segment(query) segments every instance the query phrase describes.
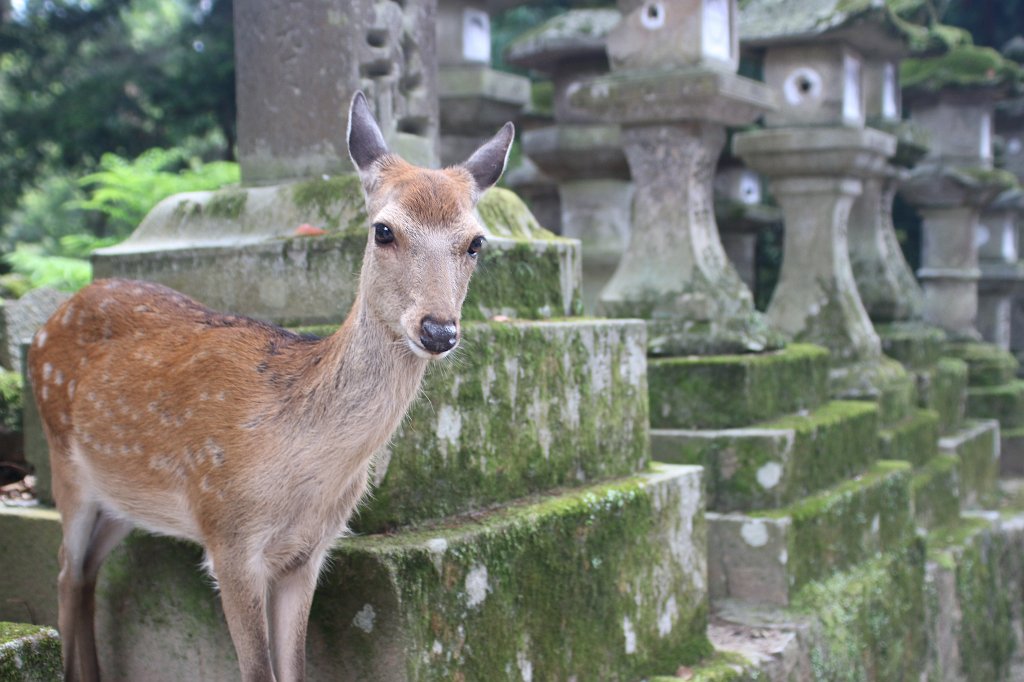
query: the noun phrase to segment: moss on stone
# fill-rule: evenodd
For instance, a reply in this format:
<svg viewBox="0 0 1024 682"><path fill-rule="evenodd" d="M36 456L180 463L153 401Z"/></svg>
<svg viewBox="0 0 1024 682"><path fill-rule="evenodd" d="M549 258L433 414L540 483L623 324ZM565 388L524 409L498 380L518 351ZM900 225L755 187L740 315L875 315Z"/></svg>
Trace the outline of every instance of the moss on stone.
<svg viewBox="0 0 1024 682"><path fill-rule="evenodd" d="M923 407L938 413L940 430L944 434L954 433L962 423L965 415L968 378L968 366L964 361L954 358L941 358L930 371L920 374L918 384L920 398L919 402Z"/></svg>
<svg viewBox="0 0 1024 682"><path fill-rule="evenodd" d="M954 522L959 518L960 508L960 492L959 473L960 459L954 455L939 455L915 472L911 484L914 503L914 517L918 525L925 528L937 528Z"/></svg>
<svg viewBox="0 0 1024 682"><path fill-rule="evenodd" d="M927 58L902 60L900 77L903 89L909 91L936 92L943 89L993 88L1016 84L1021 78L1021 69L992 48L967 44L955 47L943 55Z"/></svg>
<svg viewBox="0 0 1024 682"><path fill-rule="evenodd" d="M693 666L682 666L684 671L681 675L659 676L648 678L648 682L678 682L682 679L688 682L755 682L762 678L757 666L745 657L739 654L717 650L712 656Z"/></svg>
<svg viewBox="0 0 1024 682"><path fill-rule="evenodd" d="M828 352L821 347L802 344L793 344L782 350L768 353L720 356L699 356L651 359L648 364L652 428L690 428L715 429L745 426L803 410L813 409L826 402L828 393Z"/></svg>
<svg viewBox="0 0 1024 682"><path fill-rule="evenodd" d="M966 413L968 417L979 419L997 419L1000 423L1001 428L1007 431L1016 429L1024 428L1024 380L1015 380L1002 385L973 388L968 389Z"/></svg>
<svg viewBox="0 0 1024 682"><path fill-rule="evenodd" d="M939 435L939 418L937 413L927 410L917 410L914 414L889 428L882 428L878 434L878 442L879 456L883 459L909 461L916 467L923 466L937 455L937 443Z"/></svg>
<svg viewBox="0 0 1024 682"><path fill-rule="evenodd" d="M879 395L877 399L879 410L879 416L880 426L894 428L912 417L917 403L917 388L915 376L906 372L895 374L879 384ZM892 459L902 459L900 456Z"/></svg>
<svg viewBox="0 0 1024 682"><path fill-rule="evenodd" d="M822 582L809 584L794 598L794 609L812 616L818 621L820 631L809 651L813 679L835 682L859 682L863 680L917 680L924 666L926 639L923 624L925 616L924 583L925 549L922 540L909 538L903 545L848 572L835 575Z"/></svg>
<svg viewBox="0 0 1024 682"><path fill-rule="evenodd" d="M965 508L977 508L992 509L998 496L999 458L999 430L995 428L987 428L985 424L980 422L968 422L964 428L970 432L970 437L960 440L957 445L955 452L959 460L959 475L962 503Z"/></svg>
<svg viewBox="0 0 1024 682"><path fill-rule="evenodd" d="M788 535L788 568L792 587L796 589L858 563L880 551L892 551L904 546L913 535L910 464L905 462L882 461L878 463L867 473L780 510L755 513L754 517L789 518L791 525Z"/></svg>
<svg viewBox="0 0 1024 682"><path fill-rule="evenodd" d="M59 636L53 628L16 623L0 622L0 680L7 682L56 682L64 679Z"/></svg>
<svg viewBox="0 0 1024 682"><path fill-rule="evenodd" d="M524 202L512 191L500 187L491 189L484 193L477 205L477 210L484 225L492 235L519 240L556 240L561 239L540 225Z"/></svg>
<svg viewBox="0 0 1024 682"><path fill-rule="evenodd" d="M720 512L772 509L791 504L809 494L815 493L866 470L876 458L877 411L874 405L864 402L830 402L805 416L790 416L774 421L758 424L751 428L717 432L713 434L669 431L652 433L652 456L659 461L701 465L705 467L705 484L709 510Z"/></svg>
<svg viewBox="0 0 1024 682"><path fill-rule="evenodd" d="M228 189L216 192L212 195L206 205L205 213L210 217L231 220L238 220L244 212L248 197L248 191L237 189Z"/></svg>
<svg viewBox="0 0 1024 682"><path fill-rule="evenodd" d="M301 181L291 186L292 200L299 209L307 212L322 223L316 226L329 231L343 230L354 226L364 227L367 221L360 181L356 174L344 174L324 179L318 178ZM342 225L342 217L354 213L356 217Z"/></svg>
<svg viewBox="0 0 1024 682"><path fill-rule="evenodd" d="M10 431L20 431L22 427L23 391L23 381L21 373L0 369L0 428Z"/></svg>
<svg viewBox="0 0 1024 682"><path fill-rule="evenodd" d="M919 324L899 323L876 324L875 328L882 342L884 354L898 361L909 369L921 370L929 368L939 360L943 350L945 335L942 330Z"/></svg>
<svg viewBox="0 0 1024 682"><path fill-rule="evenodd" d="M380 483L354 523L362 531L373 531L484 507L559 486L572 486L638 471L648 463L648 409L644 377L645 351L643 328L639 322L597 321L583 322L465 324L457 371L444 367L431 368L422 386L423 399L414 404L397 432L377 475Z"/></svg>

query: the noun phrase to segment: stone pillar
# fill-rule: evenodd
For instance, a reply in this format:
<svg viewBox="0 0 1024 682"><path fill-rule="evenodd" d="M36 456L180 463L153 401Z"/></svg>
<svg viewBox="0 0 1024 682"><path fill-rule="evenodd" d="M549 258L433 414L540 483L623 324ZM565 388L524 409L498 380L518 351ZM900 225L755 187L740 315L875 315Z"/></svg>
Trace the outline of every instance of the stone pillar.
<svg viewBox="0 0 1024 682"><path fill-rule="evenodd" d="M630 243L612 279L601 294L601 307L612 316L642 317L648 321L650 353L656 355L706 354L759 351L782 344L780 339L754 309L752 296L726 257L715 220L713 186L716 164L725 140L725 126L748 125L772 106L772 98L763 85L736 75L738 55L735 2L653 1L623 4L624 20L608 35L608 49L613 74L580 82L570 89L569 102L573 110L621 123L623 144L636 189Z"/></svg>
<svg viewBox="0 0 1024 682"><path fill-rule="evenodd" d="M764 194L760 175L745 167L727 151L720 160L714 183L715 201L715 213L721 234L721 239L725 252L744 283L756 296L757 264L757 241L763 230L769 226L781 222L781 216L777 208L763 204Z"/></svg>
<svg viewBox="0 0 1024 682"><path fill-rule="evenodd" d="M530 80L525 77L491 69L491 48L490 9L488 2L469 0L437 0L437 18L438 96L440 104L441 163L448 166L463 161L481 144L491 137L503 123L514 118L530 101Z"/></svg>
<svg viewBox="0 0 1024 682"><path fill-rule="evenodd" d="M348 3L293 3L276 0L251 0L234 5L236 76L238 111L238 152L244 185L264 185L351 171L346 145L346 116L351 97L358 88L365 91L392 149L415 164L436 165L438 115L434 25L436 0L354 0Z"/></svg>
<svg viewBox="0 0 1024 682"><path fill-rule="evenodd" d="M525 155L558 184L561 232L565 236L581 240L583 247L584 306L589 315L596 313L599 295L614 271L629 240L633 187L622 146L619 125L602 122L589 112L575 110L568 105L568 93L577 80L604 75L609 69L606 47L607 35L622 17L616 9L573 9L550 20L509 45L505 58L506 62L550 76L553 84L554 124L525 131L521 138Z"/></svg>
<svg viewBox="0 0 1024 682"><path fill-rule="evenodd" d="M981 275L978 253L978 228L981 210L1015 182L1010 174L992 170L992 119L995 92L983 89L957 90L948 89L941 91L909 91L911 119L930 133L931 151L903 186L901 193L921 214L923 221L922 267L918 274L924 289L924 320L947 331L953 339L978 340L981 336L977 327L978 309L978 282Z"/></svg>
<svg viewBox="0 0 1024 682"><path fill-rule="evenodd" d="M1024 266L1020 263L1019 246L1019 223L1024 207L1024 195L1019 189L1006 192L998 198L982 213L976 232L980 271L977 327L983 338L1005 350L1013 350L1013 304L1024 280Z"/></svg>
<svg viewBox="0 0 1024 682"><path fill-rule="evenodd" d="M734 153L770 180L770 190L782 207L785 230L784 256L778 284L767 312L769 320L793 338L826 346L832 353L833 393L843 396L879 395L891 373L883 359L880 340L859 295L849 255L848 222L854 201L863 194L864 178L881 176L887 158L896 151L895 137L866 127L862 78L862 57L855 47L839 40L808 44L798 40L774 42L765 54L765 81L779 94L780 109L767 117L768 129L743 133L734 138ZM865 26L863 38L870 39L870 26Z"/></svg>

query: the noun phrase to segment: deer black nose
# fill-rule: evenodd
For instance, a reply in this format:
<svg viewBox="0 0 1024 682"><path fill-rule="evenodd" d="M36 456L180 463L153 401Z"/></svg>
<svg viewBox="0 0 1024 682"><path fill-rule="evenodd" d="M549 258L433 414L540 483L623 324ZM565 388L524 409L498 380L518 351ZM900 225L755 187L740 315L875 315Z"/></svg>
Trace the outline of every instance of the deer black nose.
<svg viewBox="0 0 1024 682"><path fill-rule="evenodd" d="M442 353L450 350L455 347L458 339L458 331L454 321L441 323L428 316L421 321L421 329L420 340L425 349L433 353Z"/></svg>

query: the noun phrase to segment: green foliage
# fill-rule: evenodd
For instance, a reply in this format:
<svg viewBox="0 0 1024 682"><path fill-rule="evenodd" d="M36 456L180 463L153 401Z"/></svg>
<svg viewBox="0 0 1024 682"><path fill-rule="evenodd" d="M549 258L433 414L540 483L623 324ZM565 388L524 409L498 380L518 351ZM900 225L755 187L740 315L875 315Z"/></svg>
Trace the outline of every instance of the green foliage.
<svg viewBox="0 0 1024 682"><path fill-rule="evenodd" d="M13 268L14 272L26 276L30 288L49 287L71 292L76 291L90 282L92 274L91 266L88 260L45 254L39 245L19 244L15 250L4 256L4 261Z"/></svg>
<svg viewBox="0 0 1024 682"><path fill-rule="evenodd" d="M97 211L105 215L109 232L122 237L127 236L159 201L174 194L191 191L212 190L240 181L239 166L235 163L222 161L203 164L193 158L188 168L179 172L168 170L184 161L184 150L155 148L143 152L137 159L129 160L112 153L104 154L100 162L100 170L81 179L80 184L89 190L89 199L78 204L80 208Z"/></svg>

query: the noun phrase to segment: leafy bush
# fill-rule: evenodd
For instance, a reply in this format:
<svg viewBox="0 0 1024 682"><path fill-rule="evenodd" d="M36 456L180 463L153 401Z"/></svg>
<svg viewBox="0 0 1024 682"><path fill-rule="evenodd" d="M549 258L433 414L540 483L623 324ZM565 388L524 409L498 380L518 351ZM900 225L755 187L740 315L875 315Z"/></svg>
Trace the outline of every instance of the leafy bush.
<svg viewBox="0 0 1024 682"><path fill-rule="evenodd" d="M180 148L167 149L153 148L133 160L127 160L115 154L104 154L100 162L100 170L83 177L79 182L90 194L88 200L77 203L78 208L97 211L107 216L107 233L124 237L137 227L148 212L161 200L174 194L191 191L212 190L240 181L240 172L237 163L219 161L203 164L197 159L186 159L184 150ZM170 169L187 163L187 167L178 173Z"/></svg>
<svg viewBox="0 0 1024 682"><path fill-rule="evenodd" d="M39 244L19 244L14 251L4 256L4 261L11 266L15 273L26 277L30 288L49 287L71 292L76 291L90 282L92 277L91 263L86 259L45 254Z"/></svg>

